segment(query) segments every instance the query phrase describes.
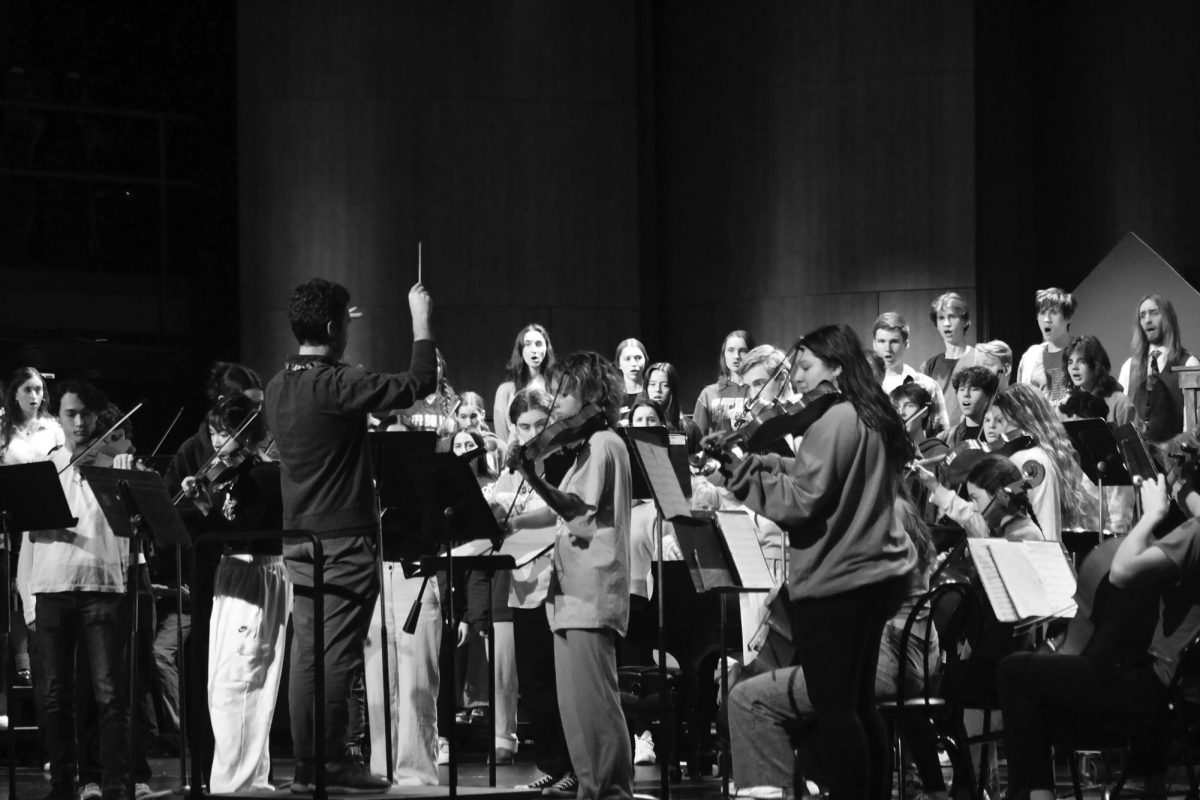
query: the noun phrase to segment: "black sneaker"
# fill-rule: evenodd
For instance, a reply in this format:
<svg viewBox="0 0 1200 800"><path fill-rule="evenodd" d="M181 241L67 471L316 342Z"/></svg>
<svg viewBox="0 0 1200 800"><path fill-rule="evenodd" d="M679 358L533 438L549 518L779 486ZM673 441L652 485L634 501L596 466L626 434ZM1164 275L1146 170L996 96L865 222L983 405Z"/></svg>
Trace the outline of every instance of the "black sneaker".
<svg viewBox="0 0 1200 800"><path fill-rule="evenodd" d="M336 794L385 793L390 789L390 784L386 777L376 775L370 772L364 765L349 761L345 761L332 768L327 767L327 791Z"/></svg>
<svg viewBox="0 0 1200 800"><path fill-rule="evenodd" d="M314 772L312 764L308 763L298 762L295 768L294 778L290 786L291 793L308 795L313 793Z"/></svg>
<svg viewBox="0 0 1200 800"><path fill-rule="evenodd" d="M569 770L560 778L550 786L542 790L542 796L550 798L560 798L564 800L568 800L577 796L579 785L578 779L573 770Z"/></svg>
<svg viewBox="0 0 1200 800"><path fill-rule="evenodd" d="M520 789L541 791L550 787L558 781L560 777L540 771L538 776L532 781L523 785L519 785L513 788Z"/></svg>

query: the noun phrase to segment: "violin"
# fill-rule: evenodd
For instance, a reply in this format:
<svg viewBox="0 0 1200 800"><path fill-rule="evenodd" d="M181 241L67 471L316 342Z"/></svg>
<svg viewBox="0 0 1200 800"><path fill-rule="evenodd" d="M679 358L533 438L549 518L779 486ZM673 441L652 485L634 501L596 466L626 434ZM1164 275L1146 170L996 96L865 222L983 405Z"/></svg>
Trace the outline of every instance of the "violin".
<svg viewBox="0 0 1200 800"><path fill-rule="evenodd" d="M576 449L584 443L596 432L609 426L602 409L594 403L587 403L573 416L551 423L536 437L524 445L513 445L507 453L506 464L511 470L523 472L532 465L539 471L547 458L558 452Z"/></svg>
<svg viewBox="0 0 1200 800"><path fill-rule="evenodd" d="M1170 496L1185 515L1191 516L1195 513L1188 508L1188 498L1200 495L1200 489L1196 484L1197 467L1200 467L1200 439L1194 431L1179 434L1161 445L1157 446L1151 450L1157 456L1158 466L1165 476Z"/></svg>
<svg viewBox="0 0 1200 800"><path fill-rule="evenodd" d="M238 443L238 448L231 453L215 452L191 477L191 486L180 489L172 501L177 507L184 498L190 499L198 511L207 517L212 509L213 494L222 492L254 462L250 459L255 453L250 446L242 442L240 437L259 415L260 409L254 409L233 434L231 440Z"/></svg>
<svg viewBox="0 0 1200 800"><path fill-rule="evenodd" d="M766 406L747 422L731 431L707 436L702 442L702 451L689 459L691 466L702 475L712 474L722 463L745 452L761 452L786 435L801 436L834 405L846 399L829 382L824 382L796 402L775 401Z"/></svg>
<svg viewBox="0 0 1200 800"><path fill-rule="evenodd" d="M919 466L926 467L940 465L939 480L943 485L954 486L963 483L973 467L978 463L983 456L991 454L1009 457L1020 451L1032 448L1038 444L1036 439L1025 431L1014 431L1003 434L993 442L983 442L973 439L962 442L951 449L949 453L916 462Z"/></svg>

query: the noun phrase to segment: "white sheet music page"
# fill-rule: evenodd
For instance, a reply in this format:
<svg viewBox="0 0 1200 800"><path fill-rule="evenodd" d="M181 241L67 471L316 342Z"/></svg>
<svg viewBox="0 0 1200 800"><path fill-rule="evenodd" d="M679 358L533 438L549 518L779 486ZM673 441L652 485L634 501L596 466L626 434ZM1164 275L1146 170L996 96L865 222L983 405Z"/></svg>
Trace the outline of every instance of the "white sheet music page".
<svg viewBox="0 0 1200 800"><path fill-rule="evenodd" d="M1020 618L1001 577L989 545L994 541L1003 541L975 538L967 538L969 551L986 594L998 621L1016 623Z"/></svg>
<svg viewBox="0 0 1200 800"><path fill-rule="evenodd" d="M1060 544L1056 542L1023 541L1019 544L1025 551L1025 555L1039 576L1050 611L1047 616L1062 617L1074 617L1077 607L1074 598L1077 588L1077 579Z"/></svg>
<svg viewBox="0 0 1200 800"><path fill-rule="evenodd" d="M527 564L553 547L557 530L553 527L518 530L506 539L498 553L502 555L511 555L518 567Z"/></svg>
<svg viewBox="0 0 1200 800"><path fill-rule="evenodd" d="M756 529L752 517L744 512L717 511L718 528L743 588L754 590L770 590L774 585L774 580L759 543Z"/></svg>
<svg viewBox="0 0 1200 800"><path fill-rule="evenodd" d="M1054 611L1046 596L1046 592L1038 572L1030 561L1024 548L1019 543L998 539L989 541L990 550L1006 590L1020 619L1043 618L1052 615Z"/></svg>

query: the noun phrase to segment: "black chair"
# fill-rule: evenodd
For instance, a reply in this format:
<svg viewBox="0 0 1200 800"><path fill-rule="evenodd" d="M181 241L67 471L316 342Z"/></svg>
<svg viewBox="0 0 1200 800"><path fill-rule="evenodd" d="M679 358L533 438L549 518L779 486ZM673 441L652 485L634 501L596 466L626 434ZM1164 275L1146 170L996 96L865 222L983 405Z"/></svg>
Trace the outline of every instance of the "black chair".
<svg viewBox="0 0 1200 800"><path fill-rule="evenodd" d="M951 796L978 796L963 721L962 697L966 687L965 656L981 634L982 614L979 598L968 583L949 582L941 584L920 597L912 607L902 631L900 648L901 654L896 697L880 701L879 708L890 728L894 742L898 779L902 785L905 760L904 732L932 728L934 742L941 743L949 756L953 772L953 784L947 788ZM922 663L921 690L913 695L906 690L910 680L907 655L910 643L926 622L933 625L940 647L940 655L933 652L932 637L926 636L921 639Z"/></svg>

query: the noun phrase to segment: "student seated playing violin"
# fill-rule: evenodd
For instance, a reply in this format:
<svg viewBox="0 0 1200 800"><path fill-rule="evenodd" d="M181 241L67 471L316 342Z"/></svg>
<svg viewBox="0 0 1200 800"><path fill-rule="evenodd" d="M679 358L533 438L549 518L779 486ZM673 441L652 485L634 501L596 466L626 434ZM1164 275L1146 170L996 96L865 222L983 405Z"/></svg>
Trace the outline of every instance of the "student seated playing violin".
<svg viewBox="0 0 1200 800"><path fill-rule="evenodd" d="M932 472L918 465L915 469L922 483L930 491L930 500L942 514L961 525L970 537L1000 537L1012 540L1030 540L1041 541L1046 538L1031 516L1031 507L1021 470L1008 458L997 454L985 454L980 457L968 474L965 486L969 500L965 500L940 483ZM961 457L970 458L976 454L971 453Z"/></svg>
<svg viewBox="0 0 1200 800"><path fill-rule="evenodd" d="M1010 797L1028 796L1032 800L1054 800L1055 778L1051 747L1062 732L1085 731L1105 722L1148 721L1166 711L1167 689L1175 674L1182 649L1200 630L1200 519L1194 517L1156 541L1154 531L1166 514L1169 503L1166 481L1162 478L1139 483L1144 514L1115 552L1108 580L1116 587L1154 587L1161 593L1158 618L1146 657L1123 663L1086 654L1018 653L1005 658L999 666L999 692L1005 721ZM1167 747L1156 739L1162 728L1146 727L1147 740L1135 740L1133 772L1157 778L1160 790Z"/></svg>
<svg viewBox="0 0 1200 800"><path fill-rule="evenodd" d="M1036 470L1044 470L1046 478L1030 490L1029 495L1034 515L1047 539L1060 540L1063 528L1077 527L1094 502L1087 494L1088 482L1079 465L1072 445L1061 422L1040 391L1029 384L1017 383L998 394L984 418L984 434L987 441L993 443L1005 434L1027 433L1035 444L1010 453L1009 457L1018 468L1024 470L1026 463L1037 462Z"/></svg>

